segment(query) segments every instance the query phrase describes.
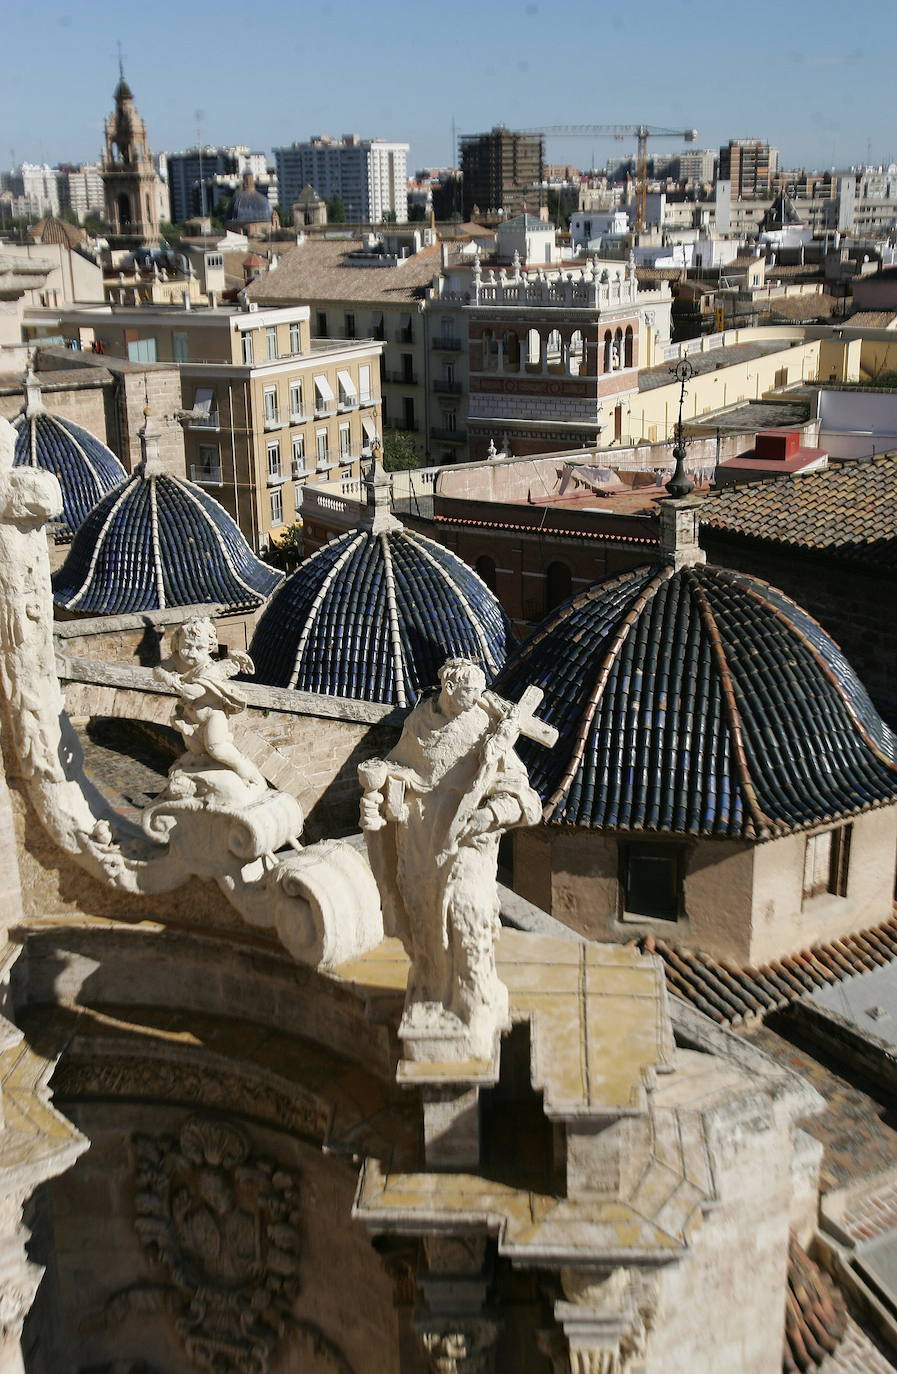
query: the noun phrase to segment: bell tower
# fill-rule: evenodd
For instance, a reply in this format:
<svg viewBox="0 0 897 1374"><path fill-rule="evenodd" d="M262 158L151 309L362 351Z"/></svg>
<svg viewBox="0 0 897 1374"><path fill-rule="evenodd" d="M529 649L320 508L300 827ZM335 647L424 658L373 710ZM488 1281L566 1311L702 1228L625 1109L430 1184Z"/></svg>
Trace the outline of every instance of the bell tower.
<svg viewBox="0 0 897 1374"><path fill-rule="evenodd" d="M114 93L115 108L105 121L105 148L102 173L105 192L106 216L113 228L111 242L113 247L132 248L159 243L159 212L156 174L148 142L145 124L134 104L133 94L124 76L120 61L120 78Z"/></svg>

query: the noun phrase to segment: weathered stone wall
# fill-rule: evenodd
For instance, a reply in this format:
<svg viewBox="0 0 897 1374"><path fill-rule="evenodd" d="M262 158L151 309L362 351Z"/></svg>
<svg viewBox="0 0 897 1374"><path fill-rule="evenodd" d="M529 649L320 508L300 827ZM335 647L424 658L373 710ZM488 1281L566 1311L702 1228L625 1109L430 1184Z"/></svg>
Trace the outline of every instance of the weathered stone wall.
<svg viewBox="0 0 897 1374"><path fill-rule="evenodd" d="M107 444L107 398L113 387L111 374L103 368L82 377L74 378L70 372L59 370L39 373L43 403L48 412L65 418L83 427ZM0 385L0 416L12 420L24 409L25 399L20 378L5 378Z"/></svg>
<svg viewBox="0 0 897 1374"><path fill-rule="evenodd" d="M383 706L247 684L241 685L249 708L232 719L236 745L254 761L271 785L290 793L300 802L306 817L306 839L310 840L357 831L360 790L357 777L357 764L371 757L384 757L398 738L404 714ZM67 711L74 717L119 717L169 725L174 704L173 693L156 682L150 669L73 658L61 661Z"/></svg>
<svg viewBox="0 0 897 1374"><path fill-rule="evenodd" d="M171 636L178 625L195 616L210 617L215 623L220 644L230 649L247 650L260 611L233 615L219 615L215 605L199 605L128 615L81 618L58 607L53 609L58 618L53 630L58 651L65 655L154 667L171 653Z"/></svg>

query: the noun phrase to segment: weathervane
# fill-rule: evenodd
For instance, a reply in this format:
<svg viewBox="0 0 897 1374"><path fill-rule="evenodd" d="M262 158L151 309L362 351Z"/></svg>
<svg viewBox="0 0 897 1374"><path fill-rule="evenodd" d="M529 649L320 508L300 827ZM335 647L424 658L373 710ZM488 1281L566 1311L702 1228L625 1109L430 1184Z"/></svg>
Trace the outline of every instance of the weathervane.
<svg viewBox="0 0 897 1374"><path fill-rule="evenodd" d="M674 497L685 497L693 490L694 484L686 475L684 465L686 454L686 441L684 436L683 409L687 382L695 375L695 369L686 356L680 359L675 366L669 369L671 373L680 383L680 392L678 417L675 429L675 443L672 451L676 463L672 476L665 485L668 492Z"/></svg>

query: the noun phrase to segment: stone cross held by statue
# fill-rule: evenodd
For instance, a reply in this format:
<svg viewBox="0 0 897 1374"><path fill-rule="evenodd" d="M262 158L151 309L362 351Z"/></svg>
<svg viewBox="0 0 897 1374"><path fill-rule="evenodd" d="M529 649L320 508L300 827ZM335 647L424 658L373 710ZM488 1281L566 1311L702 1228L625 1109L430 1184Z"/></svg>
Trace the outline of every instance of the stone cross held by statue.
<svg viewBox="0 0 897 1374"><path fill-rule="evenodd" d="M544 691L531 684L524 692L515 708L516 723L520 734L548 748L553 747L558 738L558 730L538 718L535 713L544 696Z"/></svg>

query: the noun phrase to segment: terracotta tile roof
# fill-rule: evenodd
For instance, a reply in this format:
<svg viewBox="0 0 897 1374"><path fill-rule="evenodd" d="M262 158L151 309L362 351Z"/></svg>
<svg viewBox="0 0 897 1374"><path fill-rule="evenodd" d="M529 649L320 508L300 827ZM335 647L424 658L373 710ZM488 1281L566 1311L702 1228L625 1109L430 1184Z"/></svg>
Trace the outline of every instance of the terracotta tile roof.
<svg viewBox="0 0 897 1374"><path fill-rule="evenodd" d="M566 528L553 525L540 525L535 522L521 523L499 520L489 520L475 519L464 516L453 516L438 514L433 517L436 523L484 528L533 532L555 536L582 539L597 539L611 543L633 544L656 548L658 541L657 534L646 531L640 534L631 534L619 533L616 528L599 529L591 528Z"/></svg>
<svg viewBox="0 0 897 1374"><path fill-rule="evenodd" d="M822 1368L827 1358L837 1350L845 1333L848 1316L844 1298L827 1275L813 1262L792 1232L789 1247L785 1318L785 1338L783 1354L783 1374L810 1374Z"/></svg>
<svg viewBox="0 0 897 1374"><path fill-rule="evenodd" d="M783 1009L813 990L891 962L897 957L897 916L878 926L817 946L760 966L740 966L731 961L720 961L702 953L687 951L649 935L637 942L641 951L659 954L663 960L669 989L718 1023L733 1025Z"/></svg>
<svg viewBox="0 0 897 1374"><path fill-rule="evenodd" d="M791 322L797 322L820 318L830 318L841 304L840 300L826 293L812 293L805 295L778 298L770 297L768 304L769 313L774 317Z"/></svg>
<svg viewBox="0 0 897 1374"><path fill-rule="evenodd" d="M859 327L892 328L897 320L897 312L884 310L879 311L871 310L861 310L853 314L843 322L847 327Z"/></svg>
<svg viewBox="0 0 897 1374"><path fill-rule="evenodd" d="M268 303L300 303L335 300L344 301L379 301L400 303L419 300L424 289L440 270L440 246L435 245L403 260L397 267L353 266L350 253L361 248L361 240L308 239L283 255L275 269L254 281L247 290L248 299Z"/></svg>
<svg viewBox="0 0 897 1374"><path fill-rule="evenodd" d="M702 527L792 547L824 552L830 556L880 567L897 568L897 455L886 455L868 460L835 466L807 474L797 474L765 483L738 484L708 497L700 513Z"/></svg>

